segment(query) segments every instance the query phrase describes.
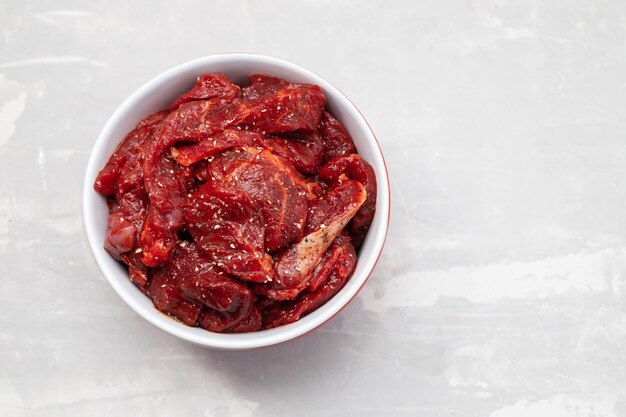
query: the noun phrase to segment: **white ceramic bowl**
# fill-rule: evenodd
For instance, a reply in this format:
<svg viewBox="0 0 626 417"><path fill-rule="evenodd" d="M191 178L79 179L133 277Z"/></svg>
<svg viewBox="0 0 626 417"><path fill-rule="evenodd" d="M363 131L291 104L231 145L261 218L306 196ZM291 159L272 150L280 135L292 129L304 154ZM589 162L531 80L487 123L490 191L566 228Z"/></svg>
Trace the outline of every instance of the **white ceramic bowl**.
<svg viewBox="0 0 626 417"><path fill-rule="evenodd" d="M238 350L270 346L298 337L314 329L330 319L352 300L370 275L381 253L388 229L390 206L388 175L382 153L376 138L361 113L342 93L325 80L300 66L271 57L252 54L220 54L197 59L167 70L138 89L120 105L105 125L96 142L87 166L83 192L83 207L84 221L89 242L97 263L110 284L123 300L142 317L162 330L188 341L217 349ZM145 116L167 107L176 97L191 87L199 74L210 72L223 72L236 84L245 83L249 74L264 73L277 76L292 82L302 82L316 84L322 87L327 97L327 108L342 123L352 136L360 155L372 165L377 175L378 195L375 217L361 250L355 272L342 290L322 307L297 322L273 329L243 334L221 334L186 326L160 313L153 307L152 302L130 282L126 269L112 258L103 248L108 212L105 198L94 191L93 184L97 173L103 167L117 145Z"/></svg>

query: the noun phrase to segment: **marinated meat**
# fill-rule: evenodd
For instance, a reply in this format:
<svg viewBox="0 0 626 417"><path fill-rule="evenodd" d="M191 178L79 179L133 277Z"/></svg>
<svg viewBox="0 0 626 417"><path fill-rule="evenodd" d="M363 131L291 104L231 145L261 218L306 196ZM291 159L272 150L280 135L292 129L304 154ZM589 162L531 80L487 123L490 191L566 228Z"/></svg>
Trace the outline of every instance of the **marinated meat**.
<svg viewBox="0 0 626 417"><path fill-rule="evenodd" d="M319 175L320 179L329 183L333 183L339 181L342 176L346 176L363 184L367 192L367 198L361 209L355 215L348 228L355 247L360 247L372 222L375 212L377 193L377 188L376 177L373 168L357 154L350 154L336 157L326 163L321 169Z"/></svg>
<svg viewBox="0 0 626 417"><path fill-rule="evenodd" d="M325 151L324 160L325 162L335 157L356 152L356 148L351 137L341 124L329 113L325 111L322 116L319 129L325 144Z"/></svg>
<svg viewBox="0 0 626 417"><path fill-rule="evenodd" d="M320 262L327 249L348 223L364 202L366 198L365 188L358 182L347 179L344 179L316 202L311 205L309 220L307 224L307 233L301 241L291 246L276 257L276 279L265 286L263 293L268 297L277 300L294 299L309 283L313 276L313 272Z"/></svg>
<svg viewBox="0 0 626 417"><path fill-rule="evenodd" d="M241 96L241 91L240 87L232 83L224 74L216 73L210 73L199 76L191 90L177 98L170 107L170 110L174 110L182 105L191 101L202 100L208 100L216 97L220 97L226 99L233 99Z"/></svg>
<svg viewBox="0 0 626 417"><path fill-rule="evenodd" d="M158 310L190 326L197 326L213 332L236 333L256 331L291 323L320 307L336 294L350 277L356 265L355 247L361 244L374 215L376 199L376 180L373 169L357 155L353 140L340 122L324 109L326 98L322 89L312 84L296 84L268 75L256 74L249 76L249 85L242 88L233 83L223 74L200 75L190 90L176 99L168 109L146 117L124 138L96 179L94 188L108 199L109 215L104 246L111 256L128 266L130 280L151 299Z"/></svg>
<svg viewBox="0 0 626 417"><path fill-rule="evenodd" d="M309 288L298 296L296 300L272 304L263 313L263 328L268 329L291 323L322 306L336 294L345 284L354 271L357 259L355 251L347 234L341 234L329 249L324 261L317 270L319 275L312 280ZM313 282L317 283L313 286Z"/></svg>
<svg viewBox="0 0 626 417"><path fill-rule="evenodd" d="M171 149L171 153L174 158L180 165L189 166L196 163L219 154L227 150L237 147L252 146L256 143L261 143L264 137L260 133L235 129L227 129L196 144Z"/></svg>
<svg viewBox="0 0 626 417"><path fill-rule="evenodd" d="M149 284L147 294L157 309L177 319L190 326L195 326L198 320L202 307L200 303L184 298L180 283L178 271L181 267L179 259L173 259L173 261L162 267L155 269ZM179 245L183 246L188 243L185 242Z"/></svg>
<svg viewBox="0 0 626 417"><path fill-rule="evenodd" d="M304 174L317 174L323 161L325 148L323 139L316 130L315 132L300 133L284 137L280 137L274 136L265 138L263 146L270 149L274 153L288 160L299 171Z"/></svg>
<svg viewBox="0 0 626 417"><path fill-rule="evenodd" d="M143 119L132 132L131 131L117 147L103 169L99 172L94 185L95 190L104 195L115 195L119 176L123 168L127 165L132 166L137 156L137 149L145 145L145 141L150 139L165 117L169 113L166 111L160 111Z"/></svg>
<svg viewBox="0 0 626 417"><path fill-rule="evenodd" d="M171 241L168 237L178 232L182 227L182 198L187 191L177 175L171 160L164 153L179 142L198 142L230 126L235 126L267 133L282 133L300 130L305 131L315 130L319 124L326 96L318 86L299 84L280 90L269 96L264 96L254 101L229 100L219 97L208 100L193 101L183 105L168 115L156 133L149 149L149 154L144 163L144 177L145 185L151 204L162 218L158 224L169 224L170 234L150 235L152 228L142 233L142 244L146 247L144 251L144 262L150 266L157 266L166 261L171 249ZM154 213L154 219L159 217Z"/></svg>
<svg viewBox="0 0 626 417"><path fill-rule="evenodd" d="M303 179L287 161L262 148L245 147L231 152L225 153L215 159L211 165L211 173L212 181L228 188L240 190L250 196L252 202L262 215L265 222L265 248L267 252L274 252L284 248L291 243L302 239L307 212L307 187Z"/></svg>
<svg viewBox="0 0 626 417"><path fill-rule="evenodd" d="M168 265L170 275L176 276L182 291L182 295L185 299L203 304L209 308L222 312L234 312L242 306L246 307L253 302L252 292L243 284L229 275L199 251L195 244L188 242L182 242L177 245L176 252Z"/></svg>
<svg viewBox="0 0 626 417"><path fill-rule="evenodd" d="M253 205L247 194L239 190L226 188L222 186L216 187L211 183L206 183L190 195L185 211L185 217L188 229L201 251L205 253L227 272L245 281L260 282L267 282L272 280L274 273L272 258L264 250L264 239L266 227L264 223L263 216Z"/></svg>
<svg viewBox="0 0 626 417"><path fill-rule="evenodd" d="M249 101L256 100L263 96L272 94L279 90L287 87L289 83L282 79L264 74L254 74L249 77L249 85L242 89L244 99Z"/></svg>

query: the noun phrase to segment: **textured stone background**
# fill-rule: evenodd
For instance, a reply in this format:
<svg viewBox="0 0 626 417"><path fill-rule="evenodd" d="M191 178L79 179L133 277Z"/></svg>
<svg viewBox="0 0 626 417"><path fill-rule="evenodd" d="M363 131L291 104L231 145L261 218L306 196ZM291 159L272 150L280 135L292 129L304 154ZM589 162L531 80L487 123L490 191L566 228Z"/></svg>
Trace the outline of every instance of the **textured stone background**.
<svg viewBox="0 0 626 417"><path fill-rule="evenodd" d="M5 0L0 3L0 416L301 416L622 417L626 411L626 2L615 0L583 1L328 1L154 1L112 2ZM84 168L97 135L114 108L140 84L173 65L199 56L226 51L247 51L269 54L299 63L335 83L361 108L379 137L389 165L392 182L392 223L386 250L371 280L350 307L325 327L294 342L270 349L240 353L215 352L187 344L154 328L129 309L105 282L91 255L82 226L80 193Z"/></svg>

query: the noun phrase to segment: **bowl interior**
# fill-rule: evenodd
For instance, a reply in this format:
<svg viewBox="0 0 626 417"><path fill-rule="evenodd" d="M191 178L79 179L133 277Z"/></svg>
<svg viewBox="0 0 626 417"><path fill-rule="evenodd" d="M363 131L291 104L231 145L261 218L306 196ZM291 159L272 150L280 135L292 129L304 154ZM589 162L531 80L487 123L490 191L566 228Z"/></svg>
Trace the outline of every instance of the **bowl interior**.
<svg viewBox="0 0 626 417"><path fill-rule="evenodd" d="M191 342L220 349L245 349L273 345L293 338L308 332L329 319L353 298L370 274L382 249L388 226L389 202L388 179L384 162L378 143L366 122L353 104L335 88L323 79L296 65L270 57L248 54L224 54L198 59L176 67L161 74L137 90L116 110L103 129L95 145L87 166L83 194L84 219L89 242L97 262L109 282L126 303L144 318L161 329ZM148 115L165 108L177 97L192 86L197 76L207 72L223 72L235 83L245 85L249 74L262 73L274 75L293 82L305 82L320 85L327 95L327 108L342 123L352 136L360 155L373 166L377 176L378 190L377 211L369 232L359 253L359 259L354 274L341 291L321 308L292 324L269 330L242 334L220 334L186 326L160 313L153 307L152 302L131 283L125 268L109 256L103 248L108 211L105 199L93 190L93 183L98 172L103 167L117 145L138 122Z"/></svg>

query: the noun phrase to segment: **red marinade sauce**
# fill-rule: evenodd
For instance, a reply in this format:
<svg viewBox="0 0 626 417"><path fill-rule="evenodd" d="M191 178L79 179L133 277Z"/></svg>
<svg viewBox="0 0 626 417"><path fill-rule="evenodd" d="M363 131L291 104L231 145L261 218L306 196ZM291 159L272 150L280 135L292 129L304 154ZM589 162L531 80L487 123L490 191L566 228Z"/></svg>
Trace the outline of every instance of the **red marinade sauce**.
<svg viewBox="0 0 626 417"><path fill-rule="evenodd" d="M153 303L155 308L187 325L225 333L252 332L289 324L319 308L341 290L354 271L357 260L356 250L361 246L374 216L376 201L376 176L371 166L356 153L356 148L348 132L325 108L326 100L323 90L315 85L289 82L269 75L252 74L246 87L235 85L222 73L201 74L191 89L175 99L169 108L148 116L124 138L97 177L93 188L107 198L109 213L104 248L117 260L127 265L130 279Z"/></svg>

